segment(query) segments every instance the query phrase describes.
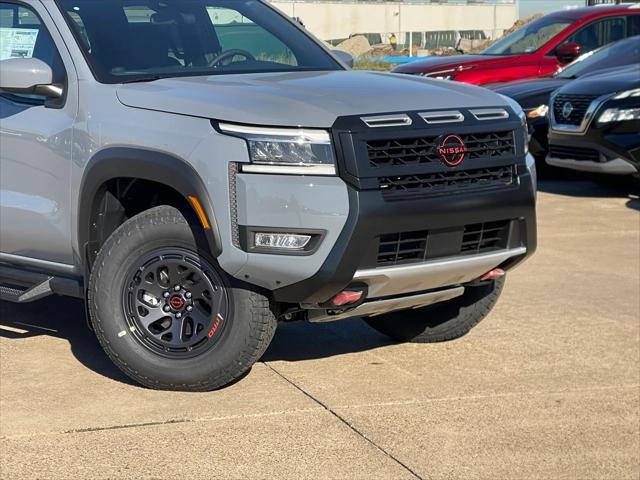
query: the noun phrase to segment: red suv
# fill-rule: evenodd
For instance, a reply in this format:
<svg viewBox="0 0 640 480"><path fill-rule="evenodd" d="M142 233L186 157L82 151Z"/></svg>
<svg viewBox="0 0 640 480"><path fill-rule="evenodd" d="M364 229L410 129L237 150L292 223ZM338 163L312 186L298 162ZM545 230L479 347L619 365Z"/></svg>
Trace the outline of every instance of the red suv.
<svg viewBox="0 0 640 480"><path fill-rule="evenodd" d="M430 57L399 66L392 71L397 72L458 81L481 85L549 75L579 56L609 43L631 36L640 34L640 4L624 4L617 5L581 8L554 12L532 22L495 43L481 54L438 57Z"/></svg>

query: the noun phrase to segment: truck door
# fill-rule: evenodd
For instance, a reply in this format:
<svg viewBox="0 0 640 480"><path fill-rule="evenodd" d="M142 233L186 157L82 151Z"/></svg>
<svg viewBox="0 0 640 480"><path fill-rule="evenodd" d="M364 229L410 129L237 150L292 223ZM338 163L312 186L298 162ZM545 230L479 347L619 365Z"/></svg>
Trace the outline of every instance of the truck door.
<svg viewBox="0 0 640 480"><path fill-rule="evenodd" d="M72 131L77 109L77 79L69 54L47 11L38 1L29 5L23 2L0 1L0 60L19 57L31 57L40 59L50 65L53 71L54 82L66 85L64 98L53 101L39 96L0 93L0 262L42 266L54 270L69 270L72 263L70 198L70 178L73 140Z"/></svg>

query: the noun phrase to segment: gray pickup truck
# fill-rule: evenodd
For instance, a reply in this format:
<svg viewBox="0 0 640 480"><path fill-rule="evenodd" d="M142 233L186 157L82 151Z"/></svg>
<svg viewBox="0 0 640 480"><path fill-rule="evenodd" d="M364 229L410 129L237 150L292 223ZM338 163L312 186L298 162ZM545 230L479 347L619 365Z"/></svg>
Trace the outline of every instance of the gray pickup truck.
<svg viewBox="0 0 640 480"><path fill-rule="evenodd" d="M266 350L279 321L323 322L361 316L374 328L399 341L436 342L463 336L491 310L503 288L505 272L525 260L536 248L535 169L527 150L526 122L521 108L509 99L478 87L412 76L351 71L343 53L332 52L300 26L261 0L10 0L0 3L0 296L4 301L28 302L53 294L85 298L91 326L112 362L141 384L156 389L207 390L223 387L241 377Z"/></svg>

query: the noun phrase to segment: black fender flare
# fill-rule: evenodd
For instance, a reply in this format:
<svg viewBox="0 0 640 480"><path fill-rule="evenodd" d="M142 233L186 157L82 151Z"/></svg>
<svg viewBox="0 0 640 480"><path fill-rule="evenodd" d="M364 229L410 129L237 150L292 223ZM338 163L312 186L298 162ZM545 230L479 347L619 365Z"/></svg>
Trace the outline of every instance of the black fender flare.
<svg viewBox="0 0 640 480"><path fill-rule="evenodd" d="M85 264L85 272L89 272L85 249L91 238L91 219L94 201L102 185L109 180L122 177L134 178L156 182L172 188L181 194L193 209L193 206L188 197L195 196L200 202L210 224L210 229L204 230L210 251L214 258L219 256L222 251L222 245L213 207L204 183L194 168L183 159L163 152L127 147L110 147L97 152L88 162L83 174L78 201L77 237L79 250Z"/></svg>

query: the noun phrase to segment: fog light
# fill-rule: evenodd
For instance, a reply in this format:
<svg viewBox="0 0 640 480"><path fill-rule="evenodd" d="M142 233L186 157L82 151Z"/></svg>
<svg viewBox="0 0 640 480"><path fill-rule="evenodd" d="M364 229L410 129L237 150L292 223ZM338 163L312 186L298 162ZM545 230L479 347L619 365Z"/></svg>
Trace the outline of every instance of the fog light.
<svg viewBox="0 0 640 480"><path fill-rule="evenodd" d="M290 250L302 250L308 245L311 239L311 235L307 235L284 233L255 233L254 243L257 248L272 248Z"/></svg>

